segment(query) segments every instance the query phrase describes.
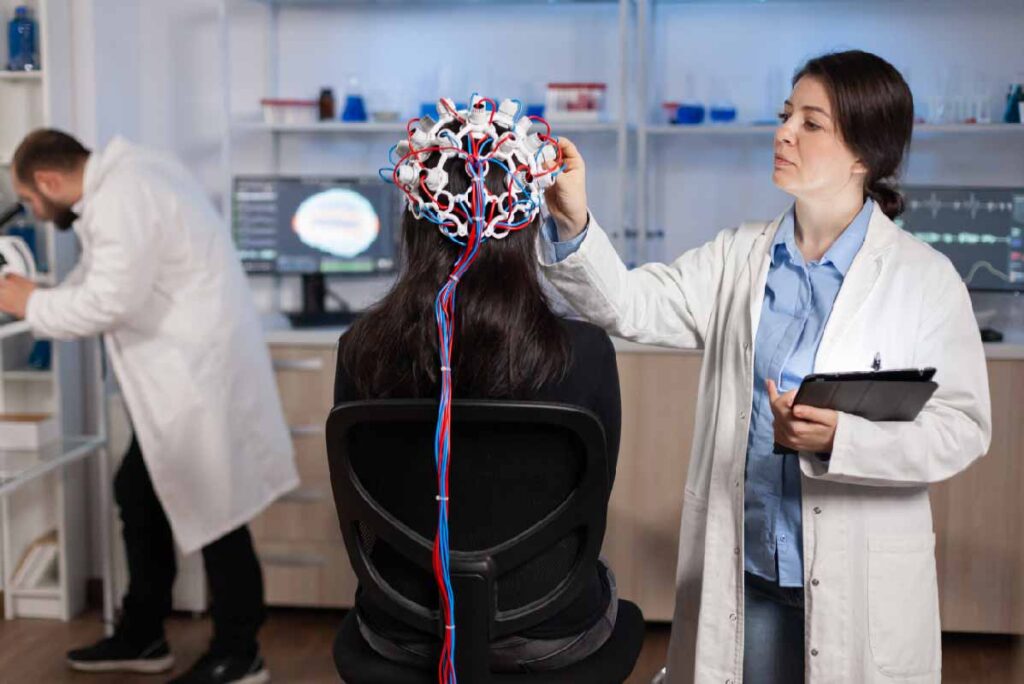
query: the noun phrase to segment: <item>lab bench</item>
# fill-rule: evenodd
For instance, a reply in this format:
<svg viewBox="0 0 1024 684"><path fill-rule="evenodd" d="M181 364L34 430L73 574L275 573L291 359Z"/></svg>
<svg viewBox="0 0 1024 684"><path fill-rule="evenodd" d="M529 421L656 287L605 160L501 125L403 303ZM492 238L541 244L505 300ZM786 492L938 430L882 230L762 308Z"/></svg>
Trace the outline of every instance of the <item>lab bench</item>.
<svg viewBox="0 0 1024 684"><path fill-rule="evenodd" d="M622 397L622 431L617 476L611 499L603 551L616 574L620 595L637 603L649 621L670 621L672 616L680 513L693 430L702 352L656 348L615 339ZM1018 494L1024 490L1024 345L986 344L993 408L993 438L990 453L955 478L931 488L943 629L950 631L1024 634L1024 499ZM258 552L264 563L268 602L275 605L351 607L356 582L343 547L331 495L323 427L332 402L336 347L340 329L268 329L266 333L286 415L293 434L302 485L273 505L252 524Z"/></svg>

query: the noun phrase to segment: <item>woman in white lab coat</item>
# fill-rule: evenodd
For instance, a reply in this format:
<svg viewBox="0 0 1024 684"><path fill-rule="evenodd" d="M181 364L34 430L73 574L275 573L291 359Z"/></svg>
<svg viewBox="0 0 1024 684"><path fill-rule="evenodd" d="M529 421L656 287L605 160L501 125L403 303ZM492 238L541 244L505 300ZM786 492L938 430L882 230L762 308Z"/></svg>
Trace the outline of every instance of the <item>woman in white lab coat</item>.
<svg viewBox="0 0 1024 684"><path fill-rule="evenodd" d="M74 138L58 131L39 130L29 135L14 155L13 186L38 216L66 228L74 224L83 249L78 265L57 288L37 289L27 281L9 278L0 284L0 307L25 318L37 336L65 339L102 334L136 434L115 481L115 494L121 510L130 577L122 620L113 638L69 654L69 665L80 670L162 671L173 665L161 624L169 611L175 569L173 542L186 554L202 549L213 600L214 637L210 653L179 681L192 683L242 681L253 684L268 679L255 640L264 613L262 579L246 523L282 494L298 484L292 446L276 390L268 351L247 282L222 220L199 185L176 160L116 138L103 150L90 153Z"/></svg>
<svg viewBox="0 0 1024 684"><path fill-rule="evenodd" d="M933 683L941 680L940 632L929 484L955 475L987 451L991 430L986 364L968 293L949 260L893 224L903 202L891 184L911 139L913 108L911 93L899 73L883 59L855 50L812 59L797 73L775 135L773 183L796 198L793 207L771 222L742 224L667 265L653 263L628 271L586 205L583 161L568 140L562 143L568 168L546 197L553 220L539 246L544 273L580 313L613 334L643 343L704 350L696 424L681 520L676 603L666 678L669 683ZM805 374L878 368L935 367L939 388L914 422L871 422L857 416L793 405L794 391Z"/></svg>

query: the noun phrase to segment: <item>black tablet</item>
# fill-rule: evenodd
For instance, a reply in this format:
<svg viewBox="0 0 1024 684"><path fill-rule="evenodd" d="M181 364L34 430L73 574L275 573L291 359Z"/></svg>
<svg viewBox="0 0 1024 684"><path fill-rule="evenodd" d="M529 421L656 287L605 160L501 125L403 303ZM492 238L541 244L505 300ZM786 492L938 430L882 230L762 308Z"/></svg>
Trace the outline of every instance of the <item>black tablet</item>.
<svg viewBox="0 0 1024 684"><path fill-rule="evenodd" d="M913 421L939 385L931 380L937 371L933 368L812 374L804 378L793 404L825 408L860 416L873 421Z"/></svg>

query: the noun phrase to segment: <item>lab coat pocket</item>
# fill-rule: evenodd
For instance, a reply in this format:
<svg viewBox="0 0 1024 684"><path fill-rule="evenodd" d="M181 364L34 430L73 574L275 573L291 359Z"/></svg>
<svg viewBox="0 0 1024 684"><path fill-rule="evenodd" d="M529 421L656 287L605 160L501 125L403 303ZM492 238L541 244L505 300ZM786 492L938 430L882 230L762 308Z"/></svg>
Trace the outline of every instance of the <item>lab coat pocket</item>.
<svg viewBox="0 0 1024 684"><path fill-rule="evenodd" d="M937 672L941 665L938 595L934 552L935 534L924 534L880 536L869 539L868 558L868 620L870 648L877 668L884 674L895 678Z"/></svg>

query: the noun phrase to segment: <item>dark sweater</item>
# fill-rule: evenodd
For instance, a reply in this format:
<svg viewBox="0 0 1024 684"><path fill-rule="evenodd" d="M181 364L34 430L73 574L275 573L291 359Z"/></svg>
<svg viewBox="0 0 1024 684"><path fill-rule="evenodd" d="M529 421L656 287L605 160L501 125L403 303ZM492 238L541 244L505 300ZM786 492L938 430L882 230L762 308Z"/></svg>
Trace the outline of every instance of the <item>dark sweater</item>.
<svg viewBox="0 0 1024 684"><path fill-rule="evenodd" d="M572 350L570 367L562 380L545 387L535 394L514 399L558 402L579 406L596 413L605 430L609 468L609 496L614 479L620 436L621 409L615 352L610 339L600 328L584 322L565 320L564 324ZM499 609L504 610L523 605L547 593L567 576L580 545L578 539L569 537L526 565L499 580ZM580 634L596 624L607 608L610 598L609 584L602 567L598 563L591 578L577 597L562 613L523 633L524 637L549 639ZM436 504L429 509L416 504L402 485L412 485L408 478L395 478L393 464L377 464L370 460L356 462L357 454L353 460L353 466L383 505L400 518L422 520L415 530L431 539L436 525ZM371 554L374 563L391 585L421 605L437 607L436 586L429 574L411 566L387 546L377 543ZM379 608L363 592L356 592L356 606L363 621L376 632L397 642L431 640L430 636L414 632ZM499 505L486 524L487 529L461 531L461 542L487 541L486 537L515 534L515 523L523 517L522 501L506 506ZM536 479L544 490L525 505L547 510L575 480L576 474L564 468L521 474ZM335 384L335 404L371 397L356 396L349 377L339 363ZM423 451L423 463L433 469L432 450L422 443L414 448ZM410 446L400 434L395 434L394 449L408 451ZM503 441L510 450L529 446L515 444L516 435L510 433ZM461 398L455 377L455 399Z"/></svg>

